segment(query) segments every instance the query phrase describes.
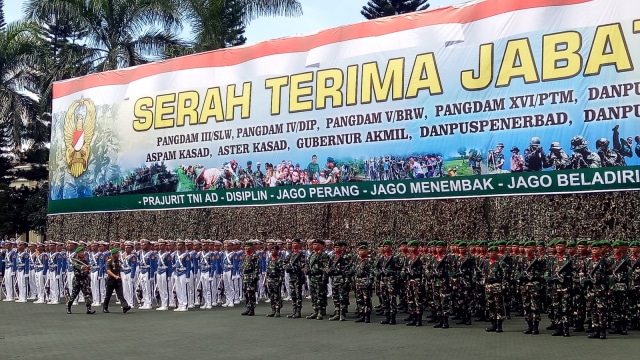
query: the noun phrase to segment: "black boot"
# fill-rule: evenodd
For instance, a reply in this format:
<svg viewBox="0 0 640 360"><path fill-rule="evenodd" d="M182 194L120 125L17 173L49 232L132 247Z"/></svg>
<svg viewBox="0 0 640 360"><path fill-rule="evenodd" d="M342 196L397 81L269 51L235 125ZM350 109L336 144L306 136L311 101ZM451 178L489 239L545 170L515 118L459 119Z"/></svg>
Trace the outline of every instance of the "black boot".
<svg viewBox="0 0 640 360"><path fill-rule="evenodd" d="M627 326L627 321L625 320L621 320L620 323L620 335L628 335Z"/></svg>
<svg viewBox="0 0 640 360"><path fill-rule="evenodd" d="M72 303L74 302L70 301L67 304L66 309L66 313L68 314L72 314L71 309Z"/></svg>
<svg viewBox="0 0 640 360"><path fill-rule="evenodd" d="M266 317L275 317L276 311L273 307L271 313L267 314Z"/></svg>
<svg viewBox="0 0 640 360"><path fill-rule="evenodd" d="M415 326L417 321L416 319L416 315L412 314L410 314L410 315L406 320L405 318L406 324L406 326Z"/></svg>
<svg viewBox="0 0 640 360"><path fill-rule="evenodd" d="M554 332L550 335L555 336L562 336L563 334L563 326L561 324L556 327Z"/></svg>
<svg viewBox="0 0 640 360"><path fill-rule="evenodd" d="M607 338L607 330L605 326L604 328L600 328L600 334L599 338L603 340Z"/></svg>
<svg viewBox="0 0 640 360"><path fill-rule="evenodd" d="M371 316L370 312L367 312L365 315L365 323L370 323L371 319L370 321L370 316Z"/></svg>
<svg viewBox="0 0 640 360"><path fill-rule="evenodd" d="M442 328L442 324L443 325L441 317L437 316L433 319L435 319L435 325L434 323L433 328Z"/></svg>
<svg viewBox="0 0 640 360"><path fill-rule="evenodd" d="M335 321L340 319L341 315L341 310L338 308L337 307L334 311L334 315L329 318L329 321Z"/></svg>
<svg viewBox="0 0 640 360"><path fill-rule="evenodd" d="M248 316L255 316L255 309L252 307L249 311Z"/></svg>
<svg viewBox="0 0 640 360"><path fill-rule="evenodd" d="M409 314L409 316L404 319L405 322L409 322L412 321L412 320L414 316L414 314Z"/></svg>
<svg viewBox="0 0 640 360"><path fill-rule="evenodd" d="M355 319L355 323L364 323L365 321L365 316L363 313L360 318L356 320Z"/></svg>
<svg viewBox="0 0 640 360"><path fill-rule="evenodd" d="M301 307L297 307L294 314L293 318L301 318Z"/></svg>
<svg viewBox="0 0 640 360"><path fill-rule="evenodd" d="M485 328L485 331L488 332L496 332L497 328L497 321L495 320L491 320L491 327Z"/></svg>
<svg viewBox="0 0 640 360"><path fill-rule="evenodd" d="M593 327L593 332L588 335L588 338L591 339L599 339L600 337L600 328L595 327L594 329Z"/></svg>
<svg viewBox="0 0 640 360"><path fill-rule="evenodd" d="M297 307L295 306L293 306L292 311L293 312L285 317L289 318L294 318L295 316Z"/></svg>
<svg viewBox="0 0 640 360"><path fill-rule="evenodd" d="M110 313L110 310L109 312L108 308L103 307L103 313Z"/></svg>
<svg viewBox="0 0 640 360"><path fill-rule="evenodd" d="M320 310L315 310L314 308L314 312L306 317L306 319L316 319L317 315L318 317L319 311Z"/></svg>
<svg viewBox="0 0 640 360"><path fill-rule="evenodd" d="M422 312L417 312L419 313L415 316L416 324L415 326L419 327L423 326L422 321Z"/></svg>
<svg viewBox="0 0 640 360"><path fill-rule="evenodd" d="M396 325L396 314L394 313L395 314L391 314L389 325Z"/></svg>
<svg viewBox="0 0 640 360"><path fill-rule="evenodd" d="M385 320L380 321L380 324L384 324L382 325L388 324L390 323L390 319L391 317L389 313L386 313L385 316Z"/></svg>
<svg viewBox="0 0 640 360"><path fill-rule="evenodd" d="M505 320L501 319L499 320L497 320L497 324L496 331L498 333L502 333L503 331L503 327L502 329L503 321Z"/></svg>
<svg viewBox="0 0 640 360"><path fill-rule="evenodd" d="M449 325L448 316L444 316L442 319L442 328L444 329L448 329L449 327Z"/></svg>
<svg viewBox="0 0 640 360"><path fill-rule="evenodd" d="M86 307L88 308L87 309L86 313L92 315L96 313L96 311L92 309L90 305Z"/></svg>
<svg viewBox="0 0 640 360"><path fill-rule="evenodd" d="M576 320L575 326L574 328L574 332L584 332L585 330L584 324L584 320Z"/></svg>
<svg viewBox="0 0 640 360"><path fill-rule="evenodd" d="M558 324L556 322L552 322L547 328L546 326L546 330L557 330L558 328Z"/></svg>
<svg viewBox="0 0 640 360"><path fill-rule="evenodd" d="M534 321L533 324L533 329L532 334L535 335L539 335L539 321Z"/></svg>
<svg viewBox="0 0 640 360"><path fill-rule="evenodd" d="M280 318L281 316L280 308L276 308L276 312L274 317L276 318Z"/></svg>
<svg viewBox="0 0 640 360"><path fill-rule="evenodd" d="M340 316L339 321L346 321L347 309L346 307L343 307L340 312Z"/></svg>
<svg viewBox="0 0 640 360"><path fill-rule="evenodd" d="M570 337L570 324L568 322L563 324L563 336L566 337Z"/></svg>
<svg viewBox="0 0 640 360"><path fill-rule="evenodd" d="M247 308L244 312L241 313L242 316L248 316L250 312L250 309Z"/></svg>
<svg viewBox="0 0 640 360"><path fill-rule="evenodd" d="M523 333L526 334L532 334L533 330L533 321L529 320L527 322L528 327L527 328Z"/></svg>

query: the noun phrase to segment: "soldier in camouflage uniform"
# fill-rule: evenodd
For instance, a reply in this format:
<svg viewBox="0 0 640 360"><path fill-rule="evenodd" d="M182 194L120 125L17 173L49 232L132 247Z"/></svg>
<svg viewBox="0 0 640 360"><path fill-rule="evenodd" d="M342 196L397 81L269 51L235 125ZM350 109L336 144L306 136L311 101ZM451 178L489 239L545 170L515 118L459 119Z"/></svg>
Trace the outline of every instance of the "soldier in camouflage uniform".
<svg viewBox="0 0 640 360"><path fill-rule="evenodd" d="M626 164L624 157L616 150L609 149L609 140L605 138L601 138L596 141L596 147L598 150L598 154L601 160L602 167L608 167L625 166Z"/></svg>
<svg viewBox="0 0 640 360"><path fill-rule="evenodd" d="M423 311L427 309L429 310L429 323L436 323L436 309L434 305L433 284L432 271L434 264L434 256L435 250L434 241L428 242L423 255L423 277L422 275L423 282L422 286L424 290L425 298L424 308Z"/></svg>
<svg viewBox="0 0 640 360"><path fill-rule="evenodd" d="M599 168L602 166L600 156L587 148L588 142L582 135L577 135L572 138L571 143L571 148L574 152L571 158L572 166L573 169L588 168Z"/></svg>
<svg viewBox="0 0 640 360"><path fill-rule="evenodd" d="M381 308L385 314L385 319L379 323L396 325L398 280L402 267L402 263L400 258L392 253L393 242L390 240L386 240L382 243L383 247L383 252L376 262L376 279L380 284L380 289L382 304Z"/></svg>
<svg viewBox="0 0 640 360"><path fill-rule="evenodd" d="M577 248L577 253L574 257L574 277L572 294L573 300L573 310L575 329L574 327L574 332L581 332L586 331L584 327L586 320L587 305L585 288L581 283L581 278L578 273L584 268L584 263L592 256L589 252L588 243L586 240L579 240L576 242Z"/></svg>
<svg viewBox="0 0 640 360"><path fill-rule="evenodd" d="M323 316L326 312L327 300L327 286L330 261L329 256L324 250L324 241L319 239L313 239L312 244L313 251L309 256L305 265L306 272L309 276L310 282L310 292L313 309L313 313L305 317L308 319L312 319L323 320Z"/></svg>
<svg viewBox="0 0 640 360"><path fill-rule="evenodd" d="M301 239L297 238L292 240L292 251L285 257L285 271L289 276L290 294L293 310L292 314L286 316L289 318L300 318L301 314L303 293L303 286L306 280L304 272L305 264L305 255L303 250L301 249L302 245Z"/></svg>
<svg viewBox="0 0 640 360"><path fill-rule="evenodd" d="M519 280L521 284L524 316L528 326L523 334L539 334L539 324L541 319L542 291L541 285L544 280L544 276L546 271L546 261L536 255L536 241L525 241L526 256L521 260L519 271Z"/></svg>
<svg viewBox="0 0 640 360"><path fill-rule="evenodd" d="M630 255L631 269L630 271L631 289L629 293L630 315L631 319L630 324L630 330L636 330L640 329L640 252L640 242L636 241L630 242Z"/></svg>
<svg viewBox="0 0 640 360"><path fill-rule="evenodd" d="M71 314L71 306L80 293L81 291L83 294L85 299L86 311L87 314L95 314L95 310L92 310L91 306L93 302L90 284L90 267L88 264L88 259L85 255L84 248L81 246L77 248L76 247L74 256L68 259L72 265L74 274L72 291L71 296L68 300L67 305L67 314Z"/></svg>
<svg viewBox="0 0 640 360"><path fill-rule="evenodd" d="M586 290L586 295L588 310L588 315L591 319L593 332L588 337L594 339L606 339L608 308L608 300L609 282L611 271L611 267L606 258L601 254L601 242L597 241L591 244L591 252L592 256L588 258L581 264L580 277L580 281L582 285Z"/></svg>
<svg viewBox="0 0 640 360"><path fill-rule="evenodd" d="M611 334L627 335L629 307L628 298L628 293L630 286L630 272L631 266L629 258L626 253L626 243L622 241L615 241L613 244L614 253L611 265L612 269L611 292L612 296L611 307L611 313L613 322L615 329Z"/></svg>
<svg viewBox="0 0 640 360"><path fill-rule="evenodd" d="M347 309L349 302L349 279L352 274L352 268L351 270L352 261L351 257L344 251L347 245L347 243L343 241L336 241L334 248L334 252L330 258L330 267L329 274L332 278L332 290L335 309L334 314L329 320L332 321L336 320L345 321Z"/></svg>
<svg viewBox="0 0 640 360"><path fill-rule="evenodd" d="M355 297L357 305L360 311L360 318L354 322L361 323L370 323L370 319L372 308L372 288L374 280L374 264L368 253L368 245L364 244L360 244L358 248L358 256L354 263L355 291Z"/></svg>
<svg viewBox="0 0 640 360"><path fill-rule="evenodd" d="M446 252L446 243L443 241L436 241L436 252L434 260L434 265L431 270L434 300L434 306L436 310L436 323L434 324L434 328L449 328L448 318L451 310L451 285L452 261L450 257Z"/></svg>
<svg viewBox="0 0 640 360"><path fill-rule="evenodd" d="M502 266L504 271L503 290L503 296L505 307L506 319L511 319L511 307L513 300L512 286L512 282L514 278L515 270L515 260L507 251L507 244L505 240L495 241L495 244L498 248L498 259L503 263Z"/></svg>
<svg viewBox="0 0 640 360"><path fill-rule="evenodd" d="M572 321L572 311L571 307L572 303L571 295L571 291L573 284L573 262L570 256L566 252L566 240L562 239L555 240L556 255L552 259L550 267L547 276L548 281L554 288L552 307L555 315L555 323L558 324L556 331L551 335L569 337L569 328Z"/></svg>
<svg viewBox="0 0 640 360"><path fill-rule="evenodd" d="M455 298L457 302L458 315L459 321L457 324L471 325L471 320L474 300L473 291L473 280L475 269L475 259L469 255L468 250L467 243L463 241L458 243L458 254L453 260L455 272L456 294Z"/></svg>
<svg viewBox="0 0 640 360"><path fill-rule="evenodd" d="M485 287L482 280L483 278L482 268L483 270L486 260L487 243L483 241L477 242L477 249L474 261L475 261L476 269L473 282L475 290L475 299L474 303L476 307L476 314L477 316L476 321L488 321L486 310L486 304Z"/></svg>
<svg viewBox="0 0 640 360"><path fill-rule="evenodd" d="M483 277L483 281L485 288L486 302L488 317L492 325L484 330L488 332L495 332L500 333L504 331L502 327L505 316L504 308L503 291L504 272L503 265L504 263L499 260L498 255L498 250L497 246L493 245L488 248L489 258L484 262L482 270Z"/></svg>
<svg viewBox="0 0 640 360"><path fill-rule="evenodd" d="M399 311L408 312L407 296L406 287L406 280L403 276L399 276L397 281L398 291L397 289L398 299L398 305ZM399 246L397 255L401 263L403 269L410 256L408 248L408 241L402 240Z"/></svg>
<svg viewBox="0 0 640 360"><path fill-rule="evenodd" d="M422 285L422 279L424 268L421 254L419 252L419 243L416 239L408 242L409 254L405 260L403 269L402 270L402 276L406 283L405 287L408 310L410 314L406 324L408 326L422 326L422 316L424 297Z"/></svg>
<svg viewBox="0 0 640 360"><path fill-rule="evenodd" d="M266 274L267 292L269 298L272 311L271 313L266 315L268 317L281 317L282 299L282 295L281 290L282 288L285 270L284 260L280 255L280 249L279 245L275 244L270 246L271 253L268 259Z"/></svg>
<svg viewBox="0 0 640 360"><path fill-rule="evenodd" d="M547 158L547 162L550 167L554 170L563 170L571 168L571 160L567 154L562 148L559 142L552 142L549 150L550 152Z"/></svg>
<svg viewBox="0 0 640 360"><path fill-rule="evenodd" d="M254 252L254 243L250 241L245 243L244 250L245 252L241 267L242 271L243 290L245 299L246 309L241 315L248 316L255 316L256 294L260 271L259 258Z"/></svg>

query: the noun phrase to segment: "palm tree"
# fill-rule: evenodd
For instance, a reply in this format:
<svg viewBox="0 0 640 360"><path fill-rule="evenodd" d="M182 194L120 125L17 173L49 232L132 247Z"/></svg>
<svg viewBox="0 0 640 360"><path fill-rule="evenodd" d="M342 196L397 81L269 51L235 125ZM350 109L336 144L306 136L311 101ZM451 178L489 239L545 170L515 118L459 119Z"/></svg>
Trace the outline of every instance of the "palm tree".
<svg viewBox="0 0 640 360"><path fill-rule="evenodd" d="M15 22L9 24L4 28L0 30L0 127L2 134L7 137L9 146L16 149L21 145L24 137L37 113L37 73L34 69L41 42L39 36L39 28L33 22Z"/></svg>
<svg viewBox="0 0 640 360"><path fill-rule="evenodd" d="M43 20L52 15L75 20L80 28L87 30L85 41L89 47L94 50L94 62L98 71L110 70L142 64L162 57L166 48L181 43L175 34L180 28L181 15L179 9L179 4L177 0L29 0L26 7L26 17Z"/></svg>
<svg viewBox="0 0 640 360"><path fill-rule="evenodd" d="M302 8L298 0L179 0L184 11L185 17L192 29L193 38L191 47L187 52L198 52L218 49L233 46L242 45L246 40L243 35L245 26L253 19L264 16L297 16L302 14Z"/></svg>

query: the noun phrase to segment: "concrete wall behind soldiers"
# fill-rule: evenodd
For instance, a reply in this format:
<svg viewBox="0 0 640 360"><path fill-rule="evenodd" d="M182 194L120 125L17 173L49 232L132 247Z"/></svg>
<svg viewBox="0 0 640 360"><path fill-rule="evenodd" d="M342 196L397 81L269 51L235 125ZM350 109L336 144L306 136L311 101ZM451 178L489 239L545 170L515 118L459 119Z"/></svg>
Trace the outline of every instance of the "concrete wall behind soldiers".
<svg viewBox="0 0 640 360"><path fill-rule="evenodd" d="M56 240L102 240L151 238L209 238L218 239L239 238L330 238L351 241L369 240L374 242L384 239L442 239L446 240L525 239L550 239L556 237L572 239L584 237L595 239L634 239L640 232L640 191L571 195L531 196L415 201L363 202L351 203L196 209L145 212L140 211L49 216L48 238Z"/></svg>

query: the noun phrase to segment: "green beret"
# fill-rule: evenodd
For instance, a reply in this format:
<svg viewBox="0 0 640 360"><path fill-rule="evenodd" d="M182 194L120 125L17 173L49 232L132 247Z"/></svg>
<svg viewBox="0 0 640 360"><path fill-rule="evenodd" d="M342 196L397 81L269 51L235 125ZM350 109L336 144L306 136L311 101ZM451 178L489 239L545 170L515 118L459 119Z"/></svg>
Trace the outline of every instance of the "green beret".
<svg viewBox="0 0 640 360"><path fill-rule="evenodd" d="M614 241L612 245L613 247L626 246L627 246L625 242L624 241L616 240L618 241Z"/></svg>
<svg viewBox="0 0 640 360"><path fill-rule="evenodd" d="M556 244L557 240L558 239L553 239L549 241L547 245L550 246L554 246Z"/></svg>
<svg viewBox="0 0 640 360"><path fill-rule="evenodd" d="M530 241L525 241L523 245L526 246L536 246L537 242L533 240L528 240Z"/></svg>
<svg viewBox="0 0 640 360"><path fill-rule="evenodd" d="M576 247L577 245L575 241L568 241L567 243L567 247Z"/></svg>
<svg viewBox="0 0 640 360"><path fill-rule="evenodd" d="M381 243L381 246L393 246L393 241L391 240L386 240Z"/></svg>
<svg viewBox="0 0 640 360"><path fill-rule="evenodd" d="M254 243L252 241L249 241L245 242L244 246L254 246Z"/></svg>
<svg viewBox="0 0 640 360"><path fill-rule="evenodd" d="M118 248L112 248L114 249L110 250L110 252L112 255L117 253L121 250Z"/></svg>
<svg viewBox="0 0 640 360"><path fill-rule="evenodd" d="M368 247L368 245L364 244L360 244L362 245L359 245L358 249L361 250L366 250L370 249Z"/></svg>
<svg viewBox="0 0 640 360"><path fill-rule="evenodd" d="M466 247L468 246L467 242L463 241L460 241L458 244L459 247Z"/></svg>
<svg viewBox="0 0 640 360"><path fill-rule="evenodd" d="M602 241L594 241L590 244L591 248L595 248L598 247L598 248L602 246Z"/></svg>
<svg viewBox="0 0 640 360"><path fill-rule="evenodd" d="M368 248L368 242L366 241L362 241L358 243L358 246L367 246Z"/></svg>
<svg viewBox="0 0 640 360"><path fill-rule="evenodd" d="M484 247L488 246L488 242L484 241L478 241L477 244L477 246L481 246Z"/></svg>
<svg viewBox="0 0 640 360"><path fill-rule="evenodd" d="M345 241L336 241L334 245L337 246L342 247L347 246L347 242Z"/></svg>
<svg viewBox="0 0 640 360"><path fill-rule="evenodd" d="M537 246L546 246L546 244L544 240L540 240L537 242Z"/></svg>
<svg viewBox="0 0 640 360"><path fill-rule="evenodd" d="M630 247L635 247L639 246L639 242L636 240L632 241L629 244Z"/></svg>
<svg viewBox="0 0 640 360"><path fill-rule="evenodd" d="M610 242L606 240L602 240L600 241L601 245L599 246L606 246L610 247L612 246Z"/></svg>
<svg viewBox="0 0 640 360"><path fill-rule="evenodd" d="M489 246L488 249L489 252L494 251L498 251L498 250L497 246L493 245L495 246Z"/></svg>
<svg viewBox="0 0 640 360"><path fill-rule="evenodd" d="M560 239L556 239L554 245L567 245L567 241L565 239L559 238Z"/></svg>
<svg viewBox="0 0 640 360"><path fill-rule="evenodd" d="M84 250L85 249L81 246L75 249L75 253L78 253Z"/></svg>
<svg viewBox="0 0 640 360"><path fill-rule="evenodd" d="M398 244L401 245L408 245L408 241L407 240L403 240Z"/></svg>
<svg viewBox="0 0 640 360"><path fill-rule="evenodd" d="M435 244L435 246L446 246L446 242L441 240L440 241L436 241Z"/></svg>
<svg viewBox="0 0 640 360"><path fill-rule="evenodd" d="M589 245L588 241L583 239L582 240L578 240L576 243L576 245L580 246L583 245Z"/></svg>
<svg viewBox="0 0 640 360"><path fill-rule="evenodd" d="M497 246L506 246L507 244L508 243L504 240L498 240L500 241L496 241L495 244Z"/></svg>
<svg viewBox="0 0 640 360"><path fill-rule="evenodd" d="M407 245L410 246L419 246L419 241L415 240L410 240L412 241L408 241Z"/></svg>

